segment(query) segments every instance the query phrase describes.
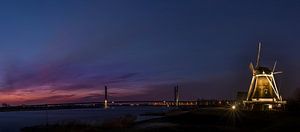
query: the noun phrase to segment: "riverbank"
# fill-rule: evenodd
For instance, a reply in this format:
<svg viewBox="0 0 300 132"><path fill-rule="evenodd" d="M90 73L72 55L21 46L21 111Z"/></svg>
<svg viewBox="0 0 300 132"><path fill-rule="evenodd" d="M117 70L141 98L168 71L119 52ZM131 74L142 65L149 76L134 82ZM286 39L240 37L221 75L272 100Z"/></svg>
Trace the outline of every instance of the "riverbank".
<svg viewBox="0 0 300 132"><path fill-rule="evenodd" d="M175 131L216 131L273 131L297 129L300 124L300 112L269 112L257 112L241 111L224 108L215 108L211 109L204 109L188 111L173 111L169 113L165 113L163 117L142 121L135 122L136 117L128 115L120 118L104 122L103 124L99 125L77 123L61 124L49 125L45 125L23 128L22 131L25 132L36 132L40 131L57 132L64 132L68 131L77 132L96 132L102 131L113 132L117 131L134 132L150 132L154 131L158 132Z"/></svg>

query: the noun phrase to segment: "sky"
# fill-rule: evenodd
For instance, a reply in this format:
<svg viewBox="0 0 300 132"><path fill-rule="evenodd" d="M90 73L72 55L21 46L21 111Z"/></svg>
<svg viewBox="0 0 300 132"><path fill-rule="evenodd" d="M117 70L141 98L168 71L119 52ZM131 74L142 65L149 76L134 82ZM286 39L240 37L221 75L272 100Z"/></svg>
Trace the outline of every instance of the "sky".
<svg viewBox="0 0 300 132"><path fill-rule="evenodd" d="M179 84L180 100L213 99L235 99L237 91L247 91L250 83L251 73L248 67L250 62L255 62L258 42L262 42L262 52L261 65L271 67L277 59L277 70L284 72L275 76L280 92L284 98L292 98L300 88L298 77L300 65L300 24L300 1L288 1L260 0L250 1L230 0L226 1L212 0L111 0L33 0L21 1L14 0L12 1L1 1L0 10L0 103L19 104L34 104L80 102L103 101L104 85L108 86L109 100L173 100L173 87Z"/></svg>

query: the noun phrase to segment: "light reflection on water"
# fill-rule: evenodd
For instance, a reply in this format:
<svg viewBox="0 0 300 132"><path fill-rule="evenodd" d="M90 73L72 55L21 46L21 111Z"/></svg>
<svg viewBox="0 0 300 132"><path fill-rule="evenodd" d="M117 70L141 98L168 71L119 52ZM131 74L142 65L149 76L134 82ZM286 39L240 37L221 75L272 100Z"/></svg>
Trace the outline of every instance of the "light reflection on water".
<svg viewBox="0 0 300 132"><path fill-rule="evenodd" d="M114 108L104 109L97 108L87 109L67 109L59 110L27 111L0 112L0 132L19 132L20 129L27 126L31 126L49 123L50 124L57 123L72 122L72 121L88 123L96 124L100 124L104 121L112 118L116 118L124 115L129 114L138 116L137 121L138 120L142 120L156 117L154 116L139 116L141 114L152 112L160 112L169 110L165 107L112 107Z"/></svg>

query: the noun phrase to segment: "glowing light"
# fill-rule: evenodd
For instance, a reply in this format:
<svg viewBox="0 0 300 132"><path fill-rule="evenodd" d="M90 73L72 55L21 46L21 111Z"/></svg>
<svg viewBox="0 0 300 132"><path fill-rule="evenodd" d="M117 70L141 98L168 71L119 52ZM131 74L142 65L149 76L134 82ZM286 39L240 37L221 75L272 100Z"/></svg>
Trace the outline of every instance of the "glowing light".
<svg viewBox="0 0 300 132"><path fill-rule="evenodd" d="M272 109L272 105L269 105L268 108L271 109Z"/></svg>
<svg viewBox="0 0 300 132"><path fill-rule="evenodd" d="M236 108L236 106L234 105L231 107L234 111Z"/></svg>
<svg viewBox="0 0 300 132"><path fill-rule="evenodd" d="M108 101L106 100L104 100L104 107L105 109L108 108Z"/></svg>

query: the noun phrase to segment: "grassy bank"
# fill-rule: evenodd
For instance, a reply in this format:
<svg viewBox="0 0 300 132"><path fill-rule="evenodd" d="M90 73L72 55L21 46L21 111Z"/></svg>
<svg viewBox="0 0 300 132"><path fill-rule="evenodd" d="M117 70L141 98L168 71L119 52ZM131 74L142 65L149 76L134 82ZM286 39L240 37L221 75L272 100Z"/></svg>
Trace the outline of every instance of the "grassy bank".
<svg viewBox="0 0 300 132"><path fill-rule="evenodd" d="M43 131L47 132L101 132L99 131L118 132L120 131L125 132L163 132L170 131L174 132L187 131L193 131L197 132L202 131L270 131L289 130L291 129L298 130L300 123L300 112L296 111L284 112L256 112L242 111L227 109L205 109L203 110L195 110L187 112L183 111L174 111L170 113L166 113L164 117L138 122L134 122L136 118L128 115L126 116L106 121L101 125L95 125L79 123L72 123L49 125L45 125L29 127L21 129L24 132L39 132Z"/></svg>

